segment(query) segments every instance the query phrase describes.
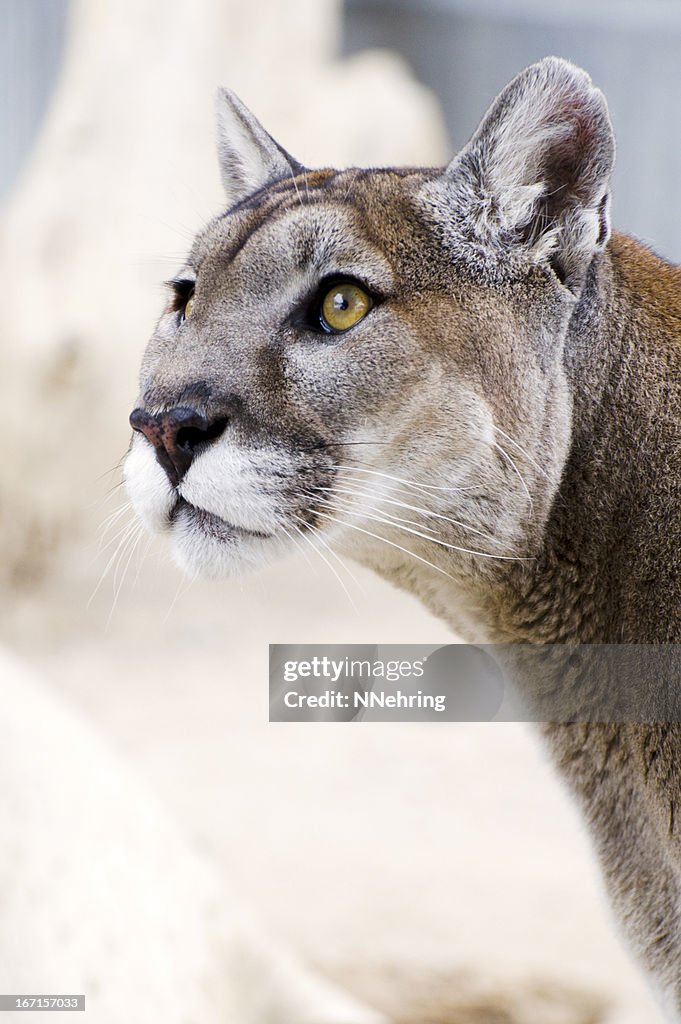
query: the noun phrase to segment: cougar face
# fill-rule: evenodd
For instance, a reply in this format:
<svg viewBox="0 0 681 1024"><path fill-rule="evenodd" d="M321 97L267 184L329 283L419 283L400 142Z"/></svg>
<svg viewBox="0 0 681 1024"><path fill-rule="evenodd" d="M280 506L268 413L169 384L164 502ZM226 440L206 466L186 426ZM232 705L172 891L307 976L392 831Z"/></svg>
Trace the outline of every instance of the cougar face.
<svg viewBox="0 0 681 1024"><path fill-rule="evenodd" d="M571 407L563 366L563 341L589 259L605 241L606 182L588 160L588 136L610 130L587 75L555 59L527 71L500 96L470 144L446 170L307 171L283 152L232 94L219 97L220 156L231 208L202 231L171 287L171 297L144 356L125 476L134 507L151 530L169 533L178 562L190 572L214 575L239 571L300 548L304 541L352 555L382 571L413 573L428 565L444 576L491 572L507 561L532 556L557 486L568 447ZM576 132L581 132L583 170L563 190L561 208L548 212ZM561 134L554 122L569 100L569 117ZM584 94L584 117L574 102L575 82Z"/></svg>

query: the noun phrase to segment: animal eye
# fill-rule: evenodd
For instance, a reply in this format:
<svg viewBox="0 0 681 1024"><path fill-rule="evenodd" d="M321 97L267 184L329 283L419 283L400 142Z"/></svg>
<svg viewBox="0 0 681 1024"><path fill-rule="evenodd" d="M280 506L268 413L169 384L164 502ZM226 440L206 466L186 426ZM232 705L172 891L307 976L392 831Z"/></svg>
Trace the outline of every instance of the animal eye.
<svg viewBox="0 0 681 1024"><path fill-rule="evenodd" d="M182 322L191 314L193 305L195 289L195 278L177 277L166 282L166 286L170 288L172 293L169 312L173 312L177 316L178 322Z"/></svg>
<svg viewBox="0 0 681 1024"><path fill-rule="evenodd" d="M332 286L325 294L322 300L320 310L320 322L323 329L332 333L339 333L347 330L355 325L371 310L373 303L369 295L358 285L351 282L341 282Z"/></svg>
<svg viewBox="0 0 681 1024"><path fill-rule="evenodd" d="M191 314L194 303L194 295L193 290L187 300L184 306L182 313L182 317L186 320Z"/></svg>

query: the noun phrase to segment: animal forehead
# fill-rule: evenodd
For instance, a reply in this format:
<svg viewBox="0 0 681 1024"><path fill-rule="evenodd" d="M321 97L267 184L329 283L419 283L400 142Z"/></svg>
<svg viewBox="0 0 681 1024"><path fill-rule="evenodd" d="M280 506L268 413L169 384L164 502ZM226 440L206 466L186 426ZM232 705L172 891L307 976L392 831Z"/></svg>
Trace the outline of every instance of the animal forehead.
<svg viewBox="0 0 681 1024"><path fill-rule="evenodd" d="M390 264L381 248L367 237L354 211L320 204L315 207L296 207L280 211L245 232L236 232L225 240L218 239L209 248L197 269L199 281L223 298L241 293L243 289L256 298L278 292L310 288L325 277L337 275L356 277L380 290L390 288L394 279Z"/></svg>
<svg viewBox="0 0 681 1024"><path fill-rule="evenodd" d="M349 169L344 171L305 172L276 183L215 220L198 238L192 252L192 265L198 267L207 260L224 264L243 263L254 257L262 259L271 254L294 269L312 262L323 263L337 258L350 260L371 251L389 258L394 233L389 230L390 221L403 222L408 202L402 179L417 172L393 170L380 171Z"/></svg>

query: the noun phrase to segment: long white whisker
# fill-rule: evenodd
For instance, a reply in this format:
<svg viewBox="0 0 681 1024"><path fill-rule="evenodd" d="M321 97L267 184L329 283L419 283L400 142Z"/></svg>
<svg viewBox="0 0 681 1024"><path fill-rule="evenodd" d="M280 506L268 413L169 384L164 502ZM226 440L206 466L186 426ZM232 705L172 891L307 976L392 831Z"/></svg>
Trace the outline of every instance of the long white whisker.
<svg viewBox="0 0 681 1024"><path fill-rule="evenodd" d="M116 526L116 532L107 540L104 535L100 540L97 551L97 555L103 554L105 551L118 542L122 535L128 532L132 526L136 525L138 521L136 516L128 521L124 521L121 523L111 524Z"/></svg>
<svg viewBox="0 0 681 1024"><path fill-rule="evenodd" d="M530 510L533 511L533 503L531 495L526 483L520 471L514 461L498 442L493 442L493 446L497 449L510 464L513 470L518 477L525 492L530 506Z"/></svg>
<svg viewBox="0 0 681 1024"><path fill-rule="evenodd" d="M108 488L105 494L95 499L85 506L88 510L94 509L107 504L119 496L120 489L124 486L124 481L120 479L120 481Z"/></svg>
<svg viewBox="0 0 681 1024"><path fill-rule="evenodd" d="M120 575L118 585L116 585L116 574L114 574L114 595L110 611L107 620L105 629L108 629L112 620L125 579L134 554L144 533L143 527L140 523L137 533L133 537L131 541L128 540L129 550L125 564ZM123 554L117 568L122 564Z"/></svg>
<svg viewBox="0 0 681 1024"><path fill-rule="evenodd" d="M364 509L368 509L376 514L383 515L387 518L396 523L401 523L423 529L427 530L435 536L435 532L428 526L413 520L398 516L388 510L384 510L376 505L363 503L359 506ZM343 494L348 494L354 497L369 497L339 488L336 493ZM384 500L379 498L379 501Z"/></svg>
<svg viewBox="0 0 681 1024"><path fill-rule="evenodd" d="M125 544L120 552L120 556L114 570L113 578L114 600L115 604L123 582L129 561L129 556L134 550L143 532L143 528L138 521L135 523L136 529L132 531L126 540ZM127 556L127 561L123 561Z"/></svg>
<svg viewBox="0 0 681 1024"><path fill-rule="evenodd" d="M308 554L304 546L300 544L296 538L282 523L280 528L285 535L298 550L306 562L310 567L313 573L317 574L317 568L313 563ZM297 527L294 527L298 533L299 531Z"/></svg>
<svg viewBox="0 0 681 1024"><path fill-rule="evenodd" d="M143 565L149 552L153 538L150 534L143 551L138 556L135 576L133 580L133 589L137 585L141 571Z"/></svg>
<svg viewBox="0 0 681 1024"><path fill-rule="evenodd" d="M474 485L466 487L450 486L432 485L413 481L356 465L350 467L357 472L362 472L381 477L400 483L418 490L427 491L431 490L442 491L455 492L459 493L477 489Z"/></svg>
<svg viewBox="0 0 681 1024"><path fill-rule="evenodd" d="M179 599L185 595L196 581L197 573L190 576L181 578L173 598L164 617L163 622L165 627Z"/></svg>
<svg viewBox="0 0 681 1024"><path fill-rule="evenodd" d="M350 508L344 508L340 506L335 506L336 511L356 516L360 518L366 517L404 531L450 550L495 560L510 561L526 561L530 559L519 556L510 556L493 554L448 543L433 536L389 520L381 516L363 511L356 511ZM329 507L334 508L333 503L323 498L319 498Z"/></svg>
<svg viewBox="0 0 681 1024"><path fill-rule="evenodd" d="M300 535L305 538L334 575L348 598L352 607L355 612L360 613L349 590L336 569L326 557L322 551L314 545L309 534L305 534L296 527ZM294 517L301 522L305 522L298 517Z"/></svg>
<svg viewBox="0 0 681 1024"><path fill-rule="evenodd" d="M435 531L428 526L413 520L397 516L393 513L382 509L373 504L366 504L363 502L357 507L369 509L375 512L386 516L396 523L403 523L428 530L433 534L435 540ZM371 498L374 496L343 488L323 487L312 487L311 490L322 491L328 492L331 496L342 495L348 495L352 498L360 499ZM376 500L381 501L388 500L377 496ZM349 505L349 502L343 498L342 500ZM329 500L322 497L320 500ZM397 502L393 502L393 504L402 504Z"/></svg>
<svg viewBox="0 0 681 1024"><path fill-rule="evenodd" d="M101 552L107 535L116 525L123 516L131 511L131 503L127 502L114 512L109 515L101 524L98 531L100 536L98 551Z"/></svg>
<svg viewBox="0 0 681 1024"><path fill-rule="evenodd" d="M547 473L521 445L499 427L495 424L493 424L494 429L499 433L519 451L537 470L541 474L548 479L549 477Z"/></svg>
<svg viewBox="0 0 681 1024"><path fill-rule="evenodd" d="M108 524L114 521L131 508L131 502L128 501L112 512L104 519L100 525L100 530L106 528Z"/></svg>
<svg viewBox="0 0 681 1024"><path fill-rule="evenodd" d="M317 488L333 492L350 494L362 498L366 498L388 503L412 511L419 512L424 515L442 520L464 529L494 543L501 543L497 538L466 523L444 515L431 510L409 504L398 499L389 498L382 495L374 495L359 491L355 492L336 486L335 487ZM413 521L404 519L416 526L423 525Z"/></svg>
<svg viewBox="0 0 681 1024"><path fill-rule="evenodd" d="M131 523L126 525L121 532L120 539L116 548L107 563L87 603L88 608L91 606L92 602L100 589L104 580L124 547L127 543L139 524L136 520Z"/></svg>
<svg viewBox="0 0 681 1024"><path fill-rule="evenodd" d="M338 562L341 567L355 584L361 593L362 597L366 598L366 593L364 588L355 575L338 554L331 546L320 530L308 524L308 528L334 559Z"/></svg>
<svg viewBox="0 0 681 1024"><path fill-rule="evenodd" d="M382 541L388 545L412 557L445 576L453 580L455 579L443 569L433 564L433 563L396 543L363 528L351 523L343 523L342 525L371 537L377 540ZM318 510L307 510L310 514L322 516L338 524L338 518Z"/></svg>

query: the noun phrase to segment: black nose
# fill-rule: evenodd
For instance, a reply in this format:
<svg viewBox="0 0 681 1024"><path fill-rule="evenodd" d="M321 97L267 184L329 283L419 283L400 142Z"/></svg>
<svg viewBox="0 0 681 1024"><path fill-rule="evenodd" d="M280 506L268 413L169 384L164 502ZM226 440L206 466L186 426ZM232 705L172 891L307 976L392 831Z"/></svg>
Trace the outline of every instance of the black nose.
<svg viewBox="0 0 681 1024"><path fill-rule="evenodd" d="M166 472L172 484L176 486L187 471L197 453L223 433L227 422L226 418L209 419L205 412L189 407L181 406L153 414L142 408L136 408L130 416L129 421L133 429L144 434L154 447L157 460Z"/></svg>

